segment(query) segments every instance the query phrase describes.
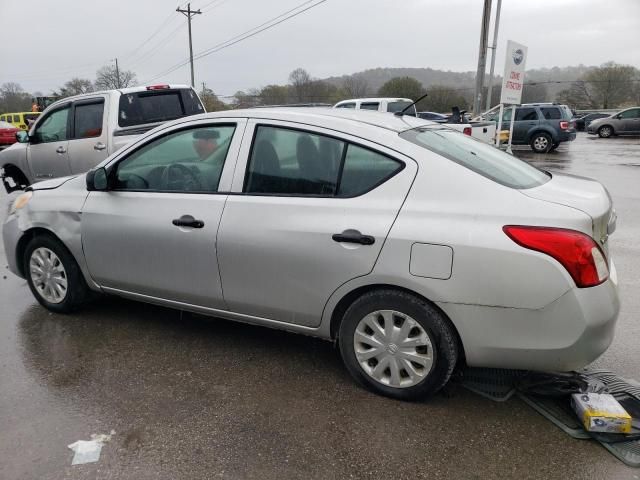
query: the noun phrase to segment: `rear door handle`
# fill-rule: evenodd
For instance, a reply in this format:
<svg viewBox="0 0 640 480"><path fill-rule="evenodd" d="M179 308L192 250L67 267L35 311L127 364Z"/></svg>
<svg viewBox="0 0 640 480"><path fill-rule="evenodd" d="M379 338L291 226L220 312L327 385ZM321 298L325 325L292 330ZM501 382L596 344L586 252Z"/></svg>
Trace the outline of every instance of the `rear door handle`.
<svg viewBox="0 0 640 480"><path fill-rule="evenodd" d="M99 142L95 144L93 148L97 151L101 151L106 149L106 145L104 143L100 142Z"/></svg>
<svg viewBox="0 0 640 480"><path fill-rule="evenodd" d="M333 240L340 243L354 243L364 245L371 245L375 243L375 237L368 235L364 235L357 230L353 229L347 229L341 233L333 234L332 237Z"/></svg>
<svg viewBox="0 0 640 480"><path fill-rule="evenodd" d="M172 224L179 227L202 228L204 227L204 221L195 219L192 215L184 215L177 219L172 220Z"/></svg>
<svg viewBox="0 0 640 480"><path fill-rule="evenodd" d="M67 151L66 148L64 146L60 146L56 149L56 153L61 154L67 153L65 152Z"/></svg>

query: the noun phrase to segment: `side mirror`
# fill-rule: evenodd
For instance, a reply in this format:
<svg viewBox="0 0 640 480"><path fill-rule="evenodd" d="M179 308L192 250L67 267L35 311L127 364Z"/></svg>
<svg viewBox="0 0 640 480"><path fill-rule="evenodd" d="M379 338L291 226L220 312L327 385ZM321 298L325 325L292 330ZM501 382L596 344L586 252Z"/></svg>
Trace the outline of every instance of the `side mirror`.
<svg viewBox="0 0 640 480"><path fill-rule="evenodd" d="M106 191L108 187L108 178L106 169L103 167L91 170L86 174L86 186L88 191Z"/></svg>
<svg viewBox="0 0 640 480"><path fill-rule="evenodd" d="M615 118L619 120L623 117L620 115L616 115Z"/></svg>
<svg viewBox="0 0 640 480"><path fill-rule="evenodd" d="M29 143L29 136L27 132L25 131L20 131L15 133L15 137L18 143Z"/></svg>

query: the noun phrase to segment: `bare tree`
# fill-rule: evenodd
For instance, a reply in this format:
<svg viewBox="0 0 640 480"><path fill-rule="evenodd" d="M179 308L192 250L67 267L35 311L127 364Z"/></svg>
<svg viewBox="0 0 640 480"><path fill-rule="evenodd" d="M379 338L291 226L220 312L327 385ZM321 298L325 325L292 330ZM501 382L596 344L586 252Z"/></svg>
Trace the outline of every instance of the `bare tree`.
<svg viewBox="0 0 640 480"><path fill-rule="evenodd" d="M469 101L460 92L446 85L433 85L427 89L428 94L427 98L418 103L418 109L420 110L425 109L431 111L444 113L447 112L451 112L453 107L458 107L462 110L468 109Z"/></svg>
<svg viewBox="0 0 640 480"><path fill-rule="evenodd" d="M293 96L293 100L296 102L304 102L309 101L310 92L312 81L311 77L307 71L301 68L297 68L290 73L289 78L289 82L291 86L291 92Z"/></svg>
<svg viewBox="0 0 640 480"><path fill-rule="evenodd" d="M119 70L119 76L114 65L106 65L98 70L96 73L95 87L99 90L105 90L130 87L136 84L137 80L135 73L127 70Z"/></svg>
<svg viewBox="0 0 640 480"><path fill-rule="evenodd" d="M17 112L30 110L31 104L31 95L23 90L19 84L12 82L8 82L1 85L0 88L0 112Z"/></svg>
<svg viewBox="0 0 640 480"><path fill-rule="evenodd" d="M612 62L608 62L599 67L588 72L583 78L589 85L590 90L597 103L604 109L611 108L615 108L621 106L630 99L633 87L633 81L638 72L635 68L629 65L622 65Z"/></svg>
<svg viewBox="0 0 640 480"><path fill-rule="evenodd" d="M289 86L273 85L267 85L261 89L259 94L260 100L261 105L281 105L289 103Z"/></svg>
<svg viewBox="0 0 640 480"><path fill-rule="evenodd" d="M200 99L201 99L207 112L211 112L223 110L227 108L224 102L219 99L211 89L205 87L202 91L199 92Z"/></svg>
<svg viewBox="0 0 640 480"><path fill-rule="evenodd" d="M364 97L368 95L369 89L369 85L365 79L357 75L352 75L345 78L342 83L342 89L346 97L355 98Z"/></svg>
<svg viewBox="0 0 640 480"><path fill-rule="evenodd" d="M573 82L569 88L559 92L556 97L556 101L567 105L575 109L582 109L597 108L598 106L596 100L592 97L586 82L580 79L579 81Z"/></svg>
<svg viewBox="0 0 640 480"><path fill-rule="evenodd" d="M63 85L58 92L54 91L53 94L54 96L65 97L77 95L94 91L94 86L90 80L74 77Z"/></svg>

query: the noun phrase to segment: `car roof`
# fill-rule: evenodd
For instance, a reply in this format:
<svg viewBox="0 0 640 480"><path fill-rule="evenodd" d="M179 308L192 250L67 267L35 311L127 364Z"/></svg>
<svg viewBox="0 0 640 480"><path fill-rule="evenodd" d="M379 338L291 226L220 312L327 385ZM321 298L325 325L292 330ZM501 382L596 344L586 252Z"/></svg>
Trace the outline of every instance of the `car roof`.
<svg viewBox="0 0 640 480"><path fill-rule="evenodd" d="M228 110L201 114L185 118L190 119L228 118L232 117L279 120L296 122L329 127L338 123L345 126L368 125L395 132L400 132L427 125L439 125L433 122L407 115L400 116L390 113L364 110L340 109L317 107L295 107L291 108L283 107L268 107L262 108Z"/></svg>

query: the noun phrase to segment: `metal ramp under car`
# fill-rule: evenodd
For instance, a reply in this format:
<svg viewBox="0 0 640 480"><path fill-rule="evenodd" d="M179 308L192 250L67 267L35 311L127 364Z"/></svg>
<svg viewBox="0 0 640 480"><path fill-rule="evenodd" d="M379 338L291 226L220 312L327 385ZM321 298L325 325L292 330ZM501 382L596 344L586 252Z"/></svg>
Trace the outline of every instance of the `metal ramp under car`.
<svg viewBox="0 0 640 480"><path fill-rule="evenodd" d="M573 438L585 440L590 439L597 441L617 458L630 467L640 468L640 383L620 377L610 371L597 369L585 369L579 372L561 373L543 373L515 370L480 368L465 368L458 378L459 384L470 391L497 402L505 402L515 395ZM570 405L570 394L584 392L612 394L632 417L632 430L630 434L615 434L587 432L584 428Z"/></svg>

